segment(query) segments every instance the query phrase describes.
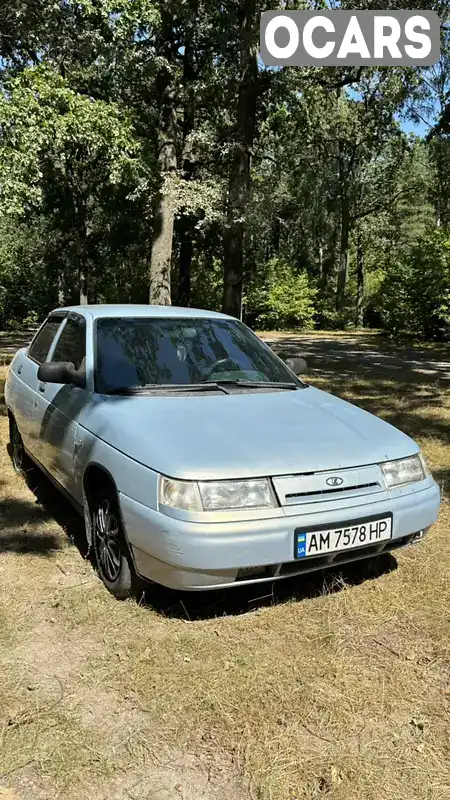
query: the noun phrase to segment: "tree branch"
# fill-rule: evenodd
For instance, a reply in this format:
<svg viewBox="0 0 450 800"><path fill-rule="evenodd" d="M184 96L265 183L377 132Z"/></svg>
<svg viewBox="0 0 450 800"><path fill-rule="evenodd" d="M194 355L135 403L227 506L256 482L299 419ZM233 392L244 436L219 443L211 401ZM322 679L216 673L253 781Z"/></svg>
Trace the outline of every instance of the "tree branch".
<svg viewBox="0 0 450 800"><path fill-rule="evenodd" d="M356 73L356 75L352 76L348 75L337 81L330 81L323 78L318 78L316 82L321 86L330 90L342 88L349 85L353 83L358 83L361 79L363 72L363 67L359 67Z"/></svg>
<svg viewBox="0 0 450 800"><path fill-rule="evenodd" d="M405 195L421 187L418 183L405 189L399 191L388 199L388 195L384 197L368 209L366 209L359 213L352 214L351 217L352 222L355 222L376 212L385 208L390 207L403 195Z"/></svg>

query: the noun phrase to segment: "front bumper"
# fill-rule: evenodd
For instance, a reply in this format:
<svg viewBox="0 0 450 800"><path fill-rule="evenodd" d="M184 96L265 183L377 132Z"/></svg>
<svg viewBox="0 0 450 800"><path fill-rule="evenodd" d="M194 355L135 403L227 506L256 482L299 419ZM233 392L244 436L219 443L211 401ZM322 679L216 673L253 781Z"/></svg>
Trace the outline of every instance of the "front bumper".
<svg viewBox="0 0 450 800"><path fill-rule="evenodd" d="M338 509L323 511L310 507L297 515L282 516L250 521L203 523L185 521L166 516L121 494L120 501L123 519L137 571L142 577L174 589L187 590L202 590L239 585L256 581L277 579L371 556L409 543L416 533L426 530L437 521L440 502L440 491L436 483L430 479L424 489L399 496L363 504L360 508ZM393 536L389 541L352 550L338 551L325 556L294 560L294 530L299 527L312 529L321 525L336 527L350 520L389 513L393 513Z"/></svg>

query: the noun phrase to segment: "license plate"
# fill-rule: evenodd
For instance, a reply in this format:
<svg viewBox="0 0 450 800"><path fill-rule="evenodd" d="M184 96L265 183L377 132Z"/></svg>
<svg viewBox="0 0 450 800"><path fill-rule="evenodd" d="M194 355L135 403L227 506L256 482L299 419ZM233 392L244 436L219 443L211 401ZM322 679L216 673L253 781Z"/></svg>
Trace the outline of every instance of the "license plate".
<svg viewBox="0 0 450 800"><path fill-rule="evenodd" d="M321 555L332 552L362 547L390 539L392 535L392 515L355 521L351 523L347 522L336 528L320 527L309 531L297 529L295 533L295 558L302 558Z"/></svg>

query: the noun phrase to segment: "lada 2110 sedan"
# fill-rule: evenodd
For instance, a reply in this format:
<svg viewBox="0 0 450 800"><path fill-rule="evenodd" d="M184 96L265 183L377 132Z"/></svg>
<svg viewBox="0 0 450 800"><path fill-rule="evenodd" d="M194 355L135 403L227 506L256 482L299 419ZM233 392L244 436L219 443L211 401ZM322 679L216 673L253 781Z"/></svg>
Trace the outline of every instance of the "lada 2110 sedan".
<svg viewBox="0 0 450 800"><path fill-rule="evenodd" d="M5 393L10 425L13 462L18 472L37 464L68 497L85 518L88 539L94 550L100 575L107 588L119 598L130 595L136 576L176 589L201 590L272 580L373 556L420 540L437 518L441 494L416 443L394 427L355 406L304 383L299 377L301 359L285 363L240 321L222 314L191 309L130 305L67 307L51 312L29 346L18 351L10 365Z"/></svg>

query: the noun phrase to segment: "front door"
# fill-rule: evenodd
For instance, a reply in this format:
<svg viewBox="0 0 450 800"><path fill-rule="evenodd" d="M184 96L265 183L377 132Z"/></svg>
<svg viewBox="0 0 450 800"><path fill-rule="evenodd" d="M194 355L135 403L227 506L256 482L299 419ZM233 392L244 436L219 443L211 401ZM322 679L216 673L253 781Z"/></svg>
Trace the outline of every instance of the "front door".
<svg viewBox="0 0 450 800"><path fill-rule="evenodd" d="M77 431L79 417L90 397L90 391L73 385L52 384L38 382L37 403L35 411L35 418L40 430L40 455L39 459L44 467L71 495L75 496L74 460L77 452ZM84 370L86 357L86 320L81 316L71 312L62 330L49 359L50 362L72 362L77 370Z"/></svg>
<svg viewBox="0 0 450 800"><path fill-rule="evenodd" d="M40 365L45 361L65 315L60 313L50 315L41 327L28 348L22 350L17 360L16 372L21 389L17 393L17 400L14 410L18 427L26 449L36 458L39 459L40 444L39 439L39 428L36 424L35 411L38 388L37 372Z"/></svg>

